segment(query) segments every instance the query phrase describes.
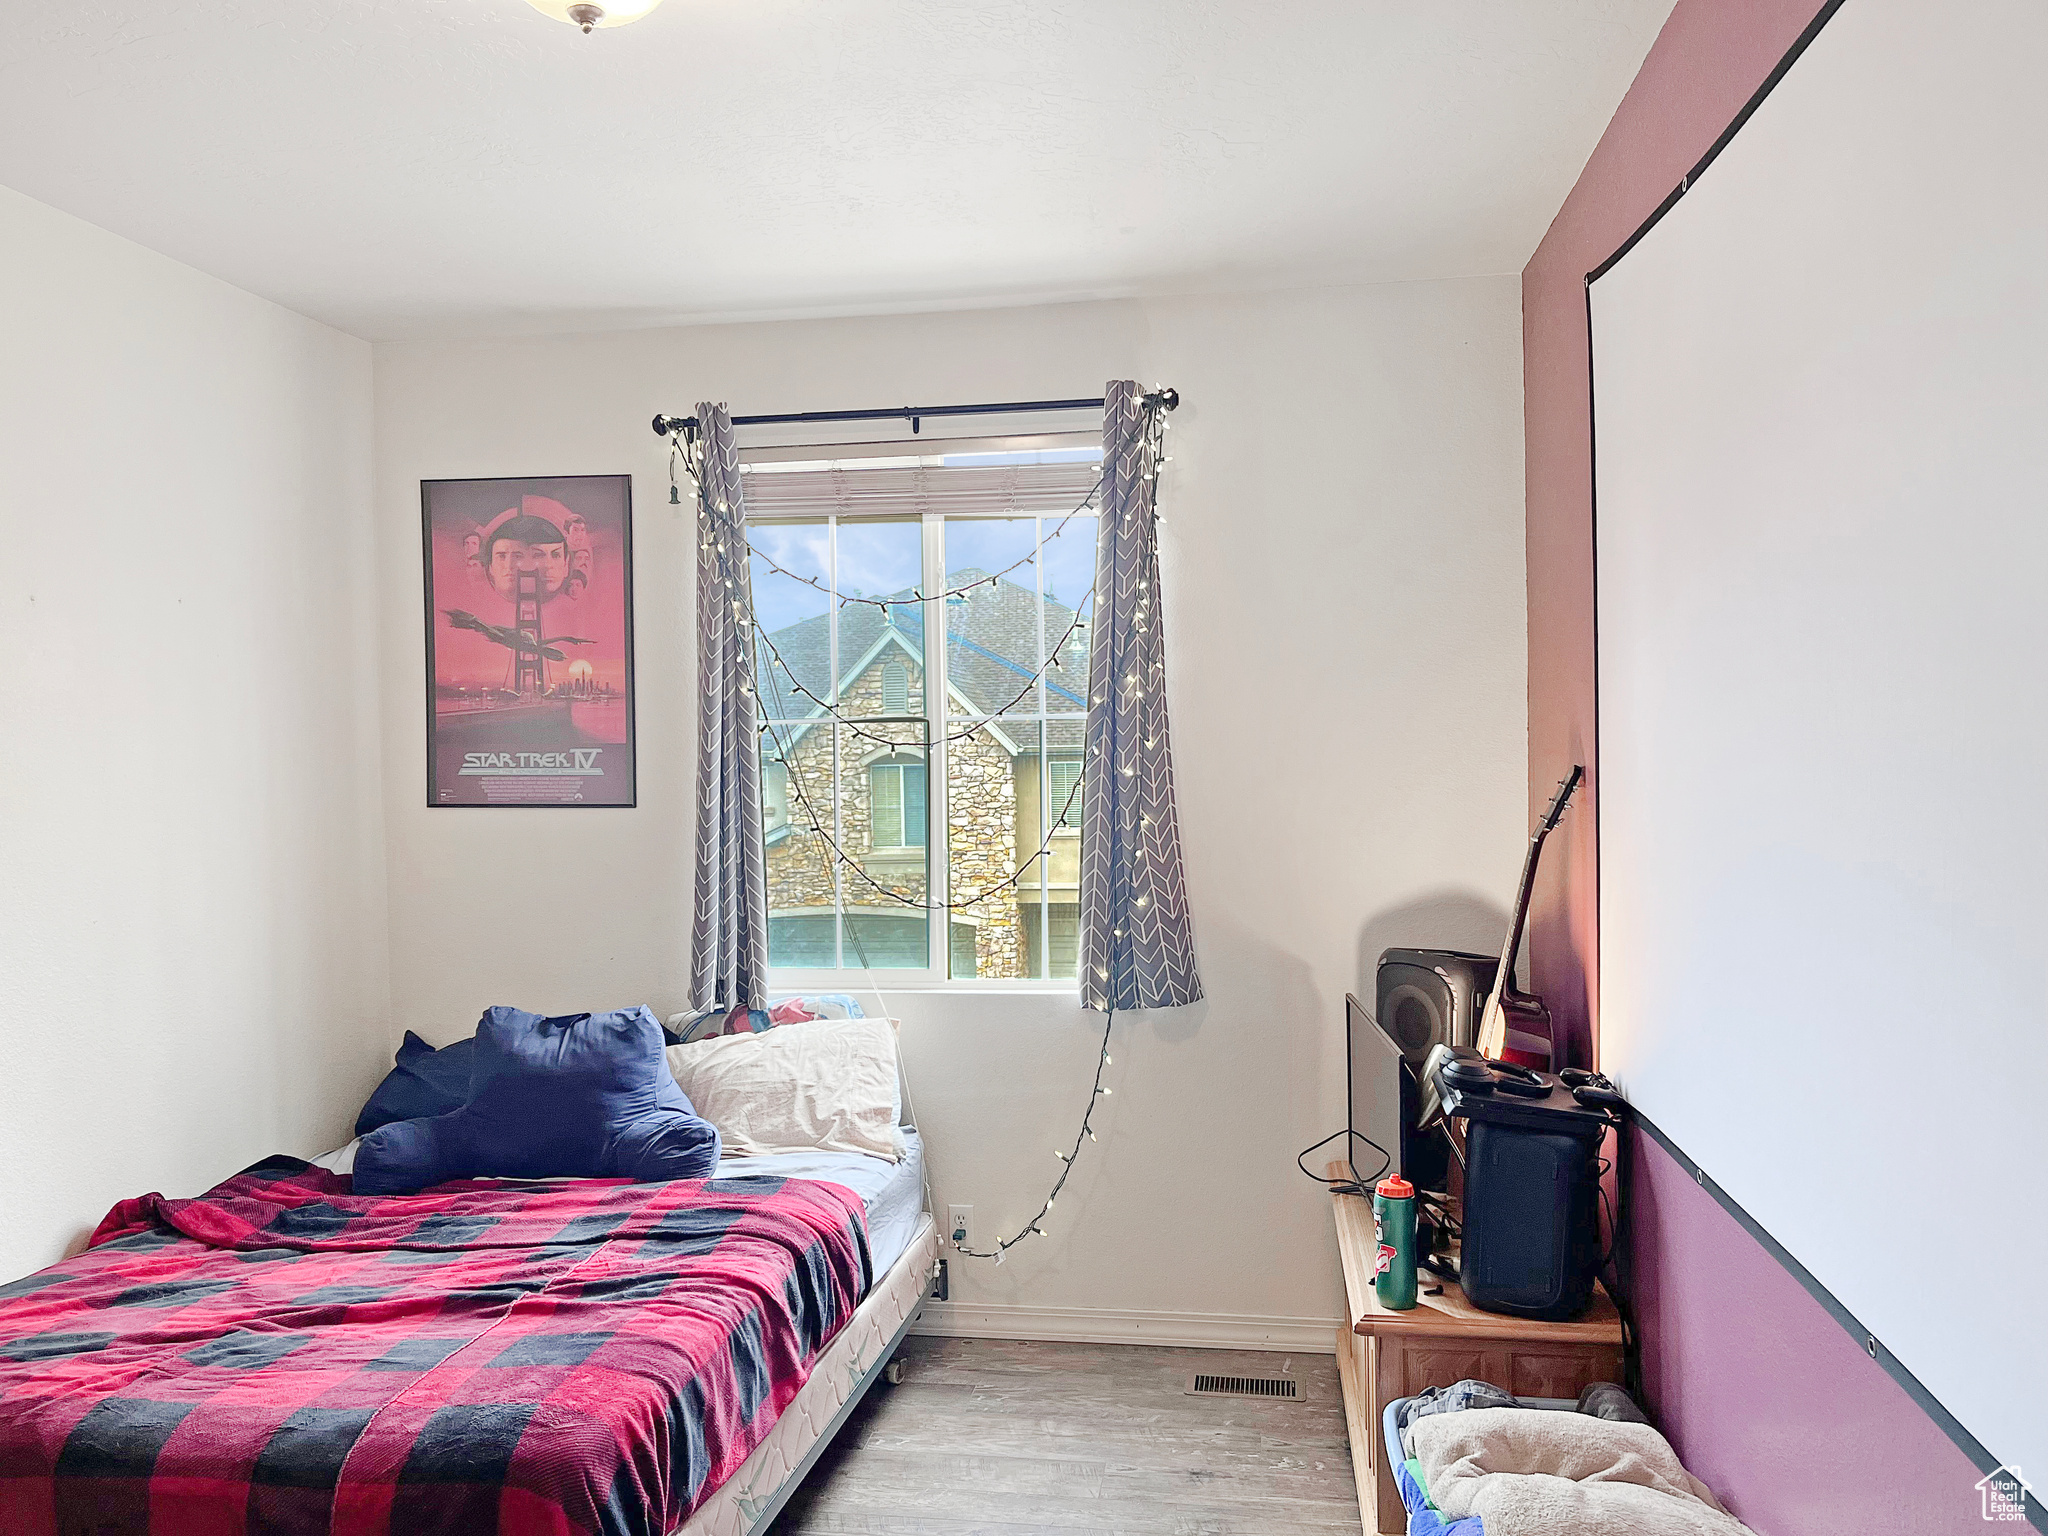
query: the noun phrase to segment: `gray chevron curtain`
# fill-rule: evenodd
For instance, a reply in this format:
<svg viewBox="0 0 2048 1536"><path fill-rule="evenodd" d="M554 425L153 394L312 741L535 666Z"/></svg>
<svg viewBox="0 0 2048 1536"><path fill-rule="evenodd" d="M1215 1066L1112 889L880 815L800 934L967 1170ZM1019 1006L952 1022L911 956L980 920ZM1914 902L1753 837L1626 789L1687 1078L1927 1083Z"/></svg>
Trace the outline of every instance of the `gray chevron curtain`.
<svg viewBox="0 0 2048 1536"><path fill-rule="evenodd" d="M761 820L756 697L752 675L752 637L743 619L752 612L742 490L729 411L722 405L699 403L695 468L699 489L697 599L699 730L694 914L691 965L692 1008L765 1006L768 944L765 853Z"/></svg>
<svg viewBox="0 0 2048 1536"><path fill-rule="evenodd" d="M1135 382L1115 380L1106 386L1103 436L1105 477L1100 501L1093 640L1090 654L1081 877L1081 989L1084 1006L1097 1010L1171 1008L1203 996L1195 963L1177 823L1166 696L1155 513L1161 422Z"/></svg>

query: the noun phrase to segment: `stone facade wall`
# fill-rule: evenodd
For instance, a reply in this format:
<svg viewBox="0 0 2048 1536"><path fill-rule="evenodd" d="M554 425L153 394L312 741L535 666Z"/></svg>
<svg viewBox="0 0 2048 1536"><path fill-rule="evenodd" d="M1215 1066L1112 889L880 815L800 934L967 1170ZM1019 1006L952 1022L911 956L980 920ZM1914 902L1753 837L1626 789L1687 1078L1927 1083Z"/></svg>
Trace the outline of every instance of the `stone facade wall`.
<svg viewBox="0 0 2048 1536"><path fill-rule="evenodd" d="M977 975L999 977L1022 975L1026 953L1014 882L981 896L1016 869L1017 788L1014 762L1001 742L986 730L950 743L949 832L954 900L966 903L953 916L975 927ZM840 727L840 847L855 863L841 874L847 909L909 912L930 898L924 850L876 850L873 841L869 766L900 741L908 756L923 757L921 727L899 723ZM832 907L834 855L827 839L809 830L814 818L830 832L833 741L830 723L812 727L795 743L787 761L790 832L767 848L771 910L779 914ZM900 652L886 653L841 694L840 713L858 722L882 713L882 672L889 661L907 666L912 711L922 707L921 669ZM770 755L775 751L776 732L764 739ZM790 726L777 727L786 741Z"/></svg>
<svg viewBox="0 0 2048 1536"><path fill-rule="evenodd" d="M1020 853L1014 840L1016 788L1015 768L1009 752L986 729L949 745L949 844L954 902L971 903L960 908L958 916L976 922L977 975L992 977L1018 977L1024 972L1024 934L1018 917L1016 883L1012 879Z"/></svg>

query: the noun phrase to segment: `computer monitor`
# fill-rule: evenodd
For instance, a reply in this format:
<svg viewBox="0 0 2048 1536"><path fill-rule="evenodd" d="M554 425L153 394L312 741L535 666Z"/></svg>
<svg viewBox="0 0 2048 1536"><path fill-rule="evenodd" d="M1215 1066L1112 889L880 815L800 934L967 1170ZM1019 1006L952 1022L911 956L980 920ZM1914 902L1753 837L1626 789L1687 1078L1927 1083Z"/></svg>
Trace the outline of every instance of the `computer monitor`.
<svg viewBox="0 0 2048 1536"><path fill-rule="evenodd" d="M1358 1137L1368 1138L1384 1150L1389 1161L1387 1172L1405 1172L1402 1147L1403 1059L1400 1048L1377 1024L1355 995L1345 994L1347 1051L1347 1125L1355 1135L1348 1139L1352 1165L1360 1178L1375 1178L1380 1159Z"/></svg>
<svg viewBox="0 0 2048 1536"><path fill-rule="evenodd" d="M1390 1160L1389 1171L1399 1171L1419 1188L1442 1192L1448 1185L1448 1151L1440 1130L1417 1131L1421 1100L1420 1087L1398 1044L1352 994L1346 994L1348 1128L1385 1149ZM1356 1170L1362 1177L1371 1177L1379 1159L1354 1137L1349 1141Z"/></svg>

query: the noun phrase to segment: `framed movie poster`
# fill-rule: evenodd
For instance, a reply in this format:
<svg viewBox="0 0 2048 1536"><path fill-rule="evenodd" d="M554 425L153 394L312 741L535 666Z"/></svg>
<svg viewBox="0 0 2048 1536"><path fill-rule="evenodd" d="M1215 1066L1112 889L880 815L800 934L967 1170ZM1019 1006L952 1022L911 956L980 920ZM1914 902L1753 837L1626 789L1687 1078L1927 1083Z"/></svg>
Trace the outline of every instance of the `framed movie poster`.
<svg viewBox="0 0 2048 1536"><path fill-rule="evenodd" d="M422 481L428 696L428 802L430 806L631 807L636 799L632 662L630 475Z"/></svg>

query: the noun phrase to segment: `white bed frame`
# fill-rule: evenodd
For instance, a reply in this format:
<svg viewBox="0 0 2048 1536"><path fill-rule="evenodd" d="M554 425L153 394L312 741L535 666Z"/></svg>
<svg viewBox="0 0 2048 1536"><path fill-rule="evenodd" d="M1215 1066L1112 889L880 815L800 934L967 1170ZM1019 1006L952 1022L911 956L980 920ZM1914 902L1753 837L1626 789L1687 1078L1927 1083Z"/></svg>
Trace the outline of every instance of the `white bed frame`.
<svg viewBox="0 0 2048 1536"><path fill-rule="evenodd" d="M927 1211L908 1247L862 1302L851 1319L818 1360L806 1382L753 1454L671 1536L762 1536L875 1381L882 1376L921 1311L937 1268L939 1241L933 1219Z"/></svg>

